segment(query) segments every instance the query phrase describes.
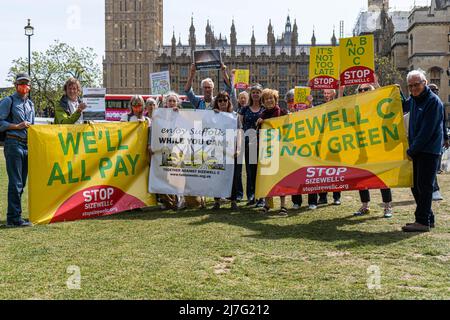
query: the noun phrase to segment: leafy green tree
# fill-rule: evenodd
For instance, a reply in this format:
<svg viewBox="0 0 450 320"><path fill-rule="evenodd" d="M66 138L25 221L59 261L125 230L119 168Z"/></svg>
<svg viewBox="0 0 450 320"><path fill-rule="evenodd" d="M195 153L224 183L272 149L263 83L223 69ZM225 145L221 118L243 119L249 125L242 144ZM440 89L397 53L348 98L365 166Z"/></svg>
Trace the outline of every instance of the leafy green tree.
<svg viewBox="0 0 450 320"><path fill-rule="evenodd" d="M378 79L380 86L385 86L395 84L400 84L403 82L402 75L395 67L391 59L387 57L375 56L375 69Z"/></svg>
<svg viewBox="0 0 450 320"><path fill-rule="evenodd" d="M92 48L82 48L80 51L65 43L55 41L45 52L33 52L31 60L31 68L32 88L31 95L36 107L36 111L41 112L46 109L50 111L54 109L63 94L63 88L64 84L68 78L73 77L78 79L83 87L99 87L102 81L102 73L100 68L96 61L97 56ZM10 69L8 80L14 83L14 76L20 72L26 72L28 69L28 59L22 57L13 61L13 65Z"/></svg>

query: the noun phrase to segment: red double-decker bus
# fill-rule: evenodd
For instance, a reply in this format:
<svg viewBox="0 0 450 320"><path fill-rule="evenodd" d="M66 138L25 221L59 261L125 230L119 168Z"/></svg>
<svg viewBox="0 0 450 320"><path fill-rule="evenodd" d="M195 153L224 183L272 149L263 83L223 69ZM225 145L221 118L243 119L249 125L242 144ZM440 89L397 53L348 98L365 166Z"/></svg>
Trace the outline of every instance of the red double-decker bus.
<svg viewBox="0 0 450 320"><path fill-rule="evenodd" d="M123 115L129 113L129 103L131 99L134 95L109 95L111 94L105 96L106 108L106 121L120 121ZM180 96L182 103L182 109L192 109L194 108L186 96ZM161 106L163 98L161 95L157 96L151 95L143 95L144 100L145 102L148 98L152 98L156 100L159 106Z"/></svg>

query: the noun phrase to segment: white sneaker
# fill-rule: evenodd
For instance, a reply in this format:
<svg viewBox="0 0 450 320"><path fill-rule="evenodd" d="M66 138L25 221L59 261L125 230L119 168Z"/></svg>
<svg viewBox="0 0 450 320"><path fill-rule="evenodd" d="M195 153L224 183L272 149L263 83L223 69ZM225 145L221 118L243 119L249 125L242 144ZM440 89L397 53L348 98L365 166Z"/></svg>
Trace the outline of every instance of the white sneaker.
<svg viewBox="0 0 450 320"><path fill-rule="evenodd" d="M297 204L294 204L292 208L294 210L299 210L300 208L301 207Z"/></svg>
<svg viewBox="0 0 450 320"><path fill-rule="evenodd" d="M432 197L433 201L440 201L444 200L440 192L441 191L437 191L433 193Z"/></svg>
<svg viewBox="0 0 450 320"><path fill-rule="evenodd" d="M309 205L309 210L317 210L317 206L315 205Z"/></svg>

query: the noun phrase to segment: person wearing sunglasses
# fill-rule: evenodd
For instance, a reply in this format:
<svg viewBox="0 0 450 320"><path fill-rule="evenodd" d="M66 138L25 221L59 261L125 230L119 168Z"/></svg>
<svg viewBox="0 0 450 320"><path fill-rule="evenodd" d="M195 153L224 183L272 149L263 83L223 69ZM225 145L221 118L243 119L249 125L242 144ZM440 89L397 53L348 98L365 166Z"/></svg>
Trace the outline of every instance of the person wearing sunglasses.
<svg viewBox="0 0 450 320"><path fill-rule="evenodd" d="M366 215L370 213L370 203L371 199L369 190L359 190L360 200L363 206L353 215L357 216L361 216ZM381 193L384 205L384 218L392 218L393 214L392 203L392 194L391 189L381 189ZM358 94L361 94L375 90L374 86L370 84L361 84L357 89Z"/></svg>
<svg viewBox="0 0 450 320"><path fill-rule="evenodd" d="M8 197L7 220L7 227L11 228L22 227L29 227L33 225L22 218L22 208L21 201L25 188L28 172L28 130L35 120L35 115L34 104L29 98L29 94L31 90L31 79L29 75L24 73L16 74L15 85L16 92L12 95L3 99L0 103L0 132L6 132L6 137L4 147L4 154L6 162L6 169L8 177Z"/></svg>
<svg viewBox="0 0 450 320"><path fill-rule="evenodd" d="M239 210L237 203L238 193L239 175L240 173L236 169L238 162L238 157L240 156L241 150L240 135L238 135L236 141L236 147L234 157L234 164L225 164L228 165L234 166L233 172L234 172L232 185L231 196L229 199L231 200L231 210L235 211ZM226 91L221 91L216 97L214 101L214 111L217 113L223 112L226 113L233 113L233 106L229 95ZM211 210L216 210L220 209L221 205L221 198L214 198L215 203ZM239 121L238 124L238 129L240 129L239 126Z"/></svg>
<svg viewBox="0 0 450 320"><path fill-rule="evenodd" d="M401 229L405 232L428 232L435 227L435 217L432 208L432 197L439 159L441 155L444 142L443 128L444 118L444 107L442 102L430 89L427 85L427 80L425 72L421 70L412 70L407 77L408 88L410 92L410 98L404 102L404 108L410 111L409 129L408 133L409 147L407 151L408 158L413 162L413 170L414 186L412 190L417 206L415 213L415 222L408 224Z"/></svg>

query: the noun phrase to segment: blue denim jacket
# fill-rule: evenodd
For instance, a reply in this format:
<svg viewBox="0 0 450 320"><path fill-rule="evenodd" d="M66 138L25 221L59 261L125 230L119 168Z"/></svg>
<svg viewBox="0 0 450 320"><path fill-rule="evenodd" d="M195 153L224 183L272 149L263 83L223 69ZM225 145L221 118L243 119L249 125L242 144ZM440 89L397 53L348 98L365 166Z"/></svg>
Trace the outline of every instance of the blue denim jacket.
<svg viewBox="0 0 450 320"><path fill-rule="evenodd" d="M17 92L10 97L4 98L0 103L0 132L5 132L6 130L8 134L17 136L23 139L27 139L27 129L17 130L7 130L11 124L19 124L25 121L27 121L34 125L35 116L34 105L30 99L22 100L22 99Z"/></svg>

